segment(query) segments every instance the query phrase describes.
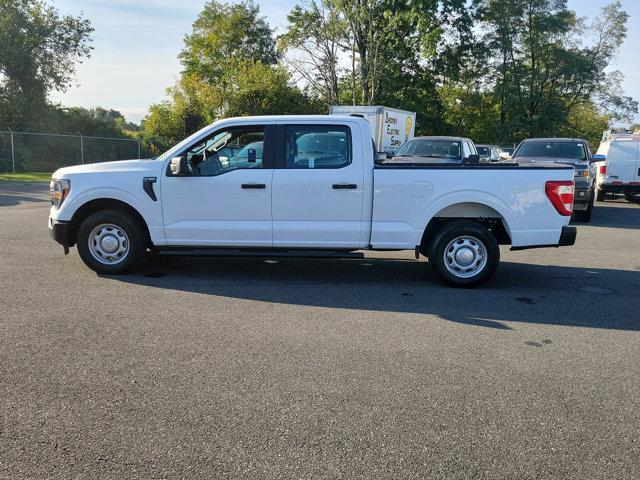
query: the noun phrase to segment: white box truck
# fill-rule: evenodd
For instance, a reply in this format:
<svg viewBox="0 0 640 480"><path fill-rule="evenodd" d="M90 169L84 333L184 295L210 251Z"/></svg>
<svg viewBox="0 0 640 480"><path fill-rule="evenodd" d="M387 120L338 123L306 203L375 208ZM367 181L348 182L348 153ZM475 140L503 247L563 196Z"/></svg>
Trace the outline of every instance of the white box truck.
<svg viewBox="0 0 640 480"><path fill-rule="evenodd" d="M369 121L371 135L374 140L378 154L393 154L408 140L414 138L416 113L382 106L330 106L330 114L335 115L359 115Z"/></svg>

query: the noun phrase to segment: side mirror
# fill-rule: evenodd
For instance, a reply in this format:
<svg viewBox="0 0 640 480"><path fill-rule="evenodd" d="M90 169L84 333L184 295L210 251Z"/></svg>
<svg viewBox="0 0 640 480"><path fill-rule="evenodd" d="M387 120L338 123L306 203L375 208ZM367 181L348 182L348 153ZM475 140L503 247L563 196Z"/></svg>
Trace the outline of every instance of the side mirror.
<svg viewBox="0 0 640 480"><path fill-rule="evenodd" d="M600 154L596 154L592 156L589 162L590 163L594 163L604 161L606 161L606 155Z"/></svg>
<svg viewBox="0 0 640 480"><path fill-rule="evenodd" d="M476 154L472 154L467 157L468 158L463 159L463 164L468 165L475 164L479 164L480 162L480 156Z"/></svg>
<svg viewBox="0 0 640 480"><path fill-rule="evenodd" d="M170 169L172 174L178 176L184 176L190 174L187 162L187 158L184 156L180 157L176 157L171 159L170 165Z"/></svg>
<svg viewBox="0 0 640 480"><path fill-rule="evenodd" d="M251 163L255 163L256 161L256 150L254 149L248 149L248 162Z"/></svg>

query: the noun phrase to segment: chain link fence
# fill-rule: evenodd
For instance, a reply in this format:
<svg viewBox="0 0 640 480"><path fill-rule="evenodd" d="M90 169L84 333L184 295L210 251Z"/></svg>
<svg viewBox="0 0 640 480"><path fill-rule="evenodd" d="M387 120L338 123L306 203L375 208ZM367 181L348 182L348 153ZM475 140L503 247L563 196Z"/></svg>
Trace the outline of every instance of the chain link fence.
<svg viewBox="0 0 640 480"><path fill-rule="evenodd" d="M0 132L0 173L9 172L52 172L61 167L79 164L141 158L141 146L140 141L135 139L38 133L17 132L9 130Z"/></svg>

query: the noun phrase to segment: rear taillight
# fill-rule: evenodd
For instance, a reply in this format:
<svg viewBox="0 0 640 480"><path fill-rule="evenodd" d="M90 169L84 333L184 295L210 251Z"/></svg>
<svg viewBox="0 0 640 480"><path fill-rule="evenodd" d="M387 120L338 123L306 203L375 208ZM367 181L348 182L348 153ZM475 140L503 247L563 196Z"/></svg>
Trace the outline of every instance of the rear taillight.
<svg viewBox="0 0 640 480"><path fill-rule="evenodd" d="M574 181L547 181L545 187L546 194L552 204L561 216L569 216L572 214L574 197Z"/></svg>
<svg viewBox="0 0 640 480"><path fill-rule="evenodd" d="M606 175L606 170L607 172L606 165L601 165L599 168L599 174L602 175Z"/></svg>

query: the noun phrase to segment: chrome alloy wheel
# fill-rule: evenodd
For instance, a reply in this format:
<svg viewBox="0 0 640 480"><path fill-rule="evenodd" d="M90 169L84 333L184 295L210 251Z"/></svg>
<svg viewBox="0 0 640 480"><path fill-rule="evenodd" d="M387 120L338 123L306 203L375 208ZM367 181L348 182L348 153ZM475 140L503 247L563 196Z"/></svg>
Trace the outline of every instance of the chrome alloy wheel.
<svg viewBox="0 0 640 480"><path fill-rule="evenodd" d="M102 224L95 227L91 232L88 239L88 244L90 252L95 259L99 262L106 265L114 265L119 263L125 259L130 249L130 241L125 231L116 225L112 224Z"/></svg>
<svg viewBox="0 0 640 480"><path fill-rule="evenodd" d="M444 263L449 272L455 276L461 278L469 278L475 276L484 269L487 263L487 251L483 243L473 236L464 235L456 238L449 242L444 252Z"/></svg>

